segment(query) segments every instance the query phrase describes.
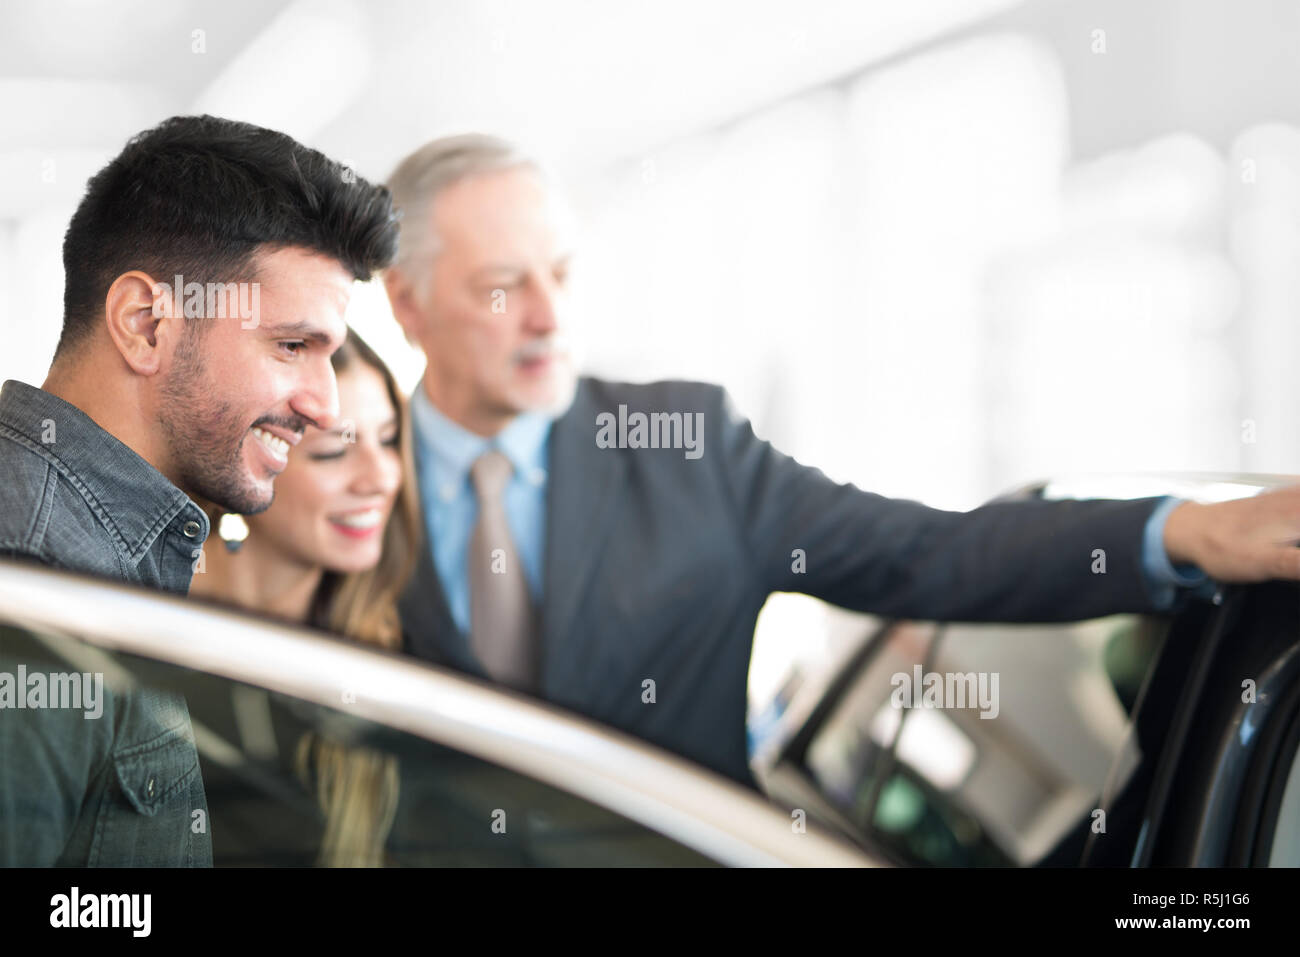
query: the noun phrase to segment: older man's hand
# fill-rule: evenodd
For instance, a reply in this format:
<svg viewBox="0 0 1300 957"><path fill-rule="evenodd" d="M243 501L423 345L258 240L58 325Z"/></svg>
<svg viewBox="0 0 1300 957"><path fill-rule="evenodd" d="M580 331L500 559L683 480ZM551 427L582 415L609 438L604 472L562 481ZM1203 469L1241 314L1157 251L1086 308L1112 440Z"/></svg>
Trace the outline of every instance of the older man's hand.
<svg viewBox="0 0 1300 957"><path fill-rule="evenodd" d="M1221 582L1258 582L1273 579L1300 580L1300 517L1300 485L1261 492L1253 497L1211 504L1185 502L1171 512L1164 527L1164 545L1171 561L1175 563L1192 562L1211 577Z"/></svg>

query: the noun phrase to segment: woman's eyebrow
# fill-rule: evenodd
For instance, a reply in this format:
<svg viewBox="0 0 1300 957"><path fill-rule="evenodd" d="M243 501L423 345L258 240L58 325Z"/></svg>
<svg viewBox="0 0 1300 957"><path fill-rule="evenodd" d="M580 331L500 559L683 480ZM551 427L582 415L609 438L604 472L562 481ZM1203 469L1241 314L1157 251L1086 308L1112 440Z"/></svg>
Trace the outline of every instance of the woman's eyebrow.
<svg viewBox="0 0 1300 957"><path fill-rule="evenodd" d="M316 434L331 435L341 435L349 429L349 423L345 423L333 428L325 430L315 429ZM391 416L377 426L377 431L385 429L389 427L398 425L398 421L396 416ZM351 423L352 427L355 427L355 423Z"/></svg>

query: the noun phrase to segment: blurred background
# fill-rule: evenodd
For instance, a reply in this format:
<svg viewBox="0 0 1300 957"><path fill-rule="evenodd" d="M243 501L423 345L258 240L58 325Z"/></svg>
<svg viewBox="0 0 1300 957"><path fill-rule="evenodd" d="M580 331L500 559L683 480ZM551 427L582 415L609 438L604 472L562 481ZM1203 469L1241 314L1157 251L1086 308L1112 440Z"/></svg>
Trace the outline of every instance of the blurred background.
<svg viewBox="0 0 1300 957"><path fill-rule="evenodd" d="M800 460L873 491L960 510L1042 475L1121 470L1300 472L1297 309L1300 305L1300 63L1293 54L1300 7L1286 0L915 0L870 3L829 0L661 0L656 4L505 0L295 0L50 0L28 3L0 2L0 377L42 382L62 323L61 236L88 179L136 133L173 114L207 112L278 128L381 182L404 155L434 136L474 129L514 138L535 152L563 181L582 226L572 317L588 372L618 379L698 378L725 384L761 434ZM796 657L819 657L834 638L838 614L808 599L779 595L764 613L750 684L766 697ZM421 371L388 312L382 286L360 289L350 319L412 385Z"/></svg>

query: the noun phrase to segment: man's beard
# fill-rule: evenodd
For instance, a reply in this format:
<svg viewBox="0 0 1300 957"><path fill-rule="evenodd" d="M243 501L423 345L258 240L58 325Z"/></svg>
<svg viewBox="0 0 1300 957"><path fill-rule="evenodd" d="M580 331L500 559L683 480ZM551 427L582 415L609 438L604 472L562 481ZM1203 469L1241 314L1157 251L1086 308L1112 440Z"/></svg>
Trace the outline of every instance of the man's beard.
<svg viewBox="0 0 1300 957"><path fill-rule="evenodd" d="M527 412L539 412L556 419L565 412L571 404L575 394L577 382L576 362L567 336L558 332L545 340L535 340L515 351L511 359L517 363L536 357L551 356L553 363L548 382L544 385L548 394L538 399L533 399L509 410L515 414Z"/></svg>
<svg viewBox="0 0 1300 957"><path fill-rule="evenodd" d="M270 506L274 493L261 491L250 480L243 462L242 447L250 429L230 404L213 398L203 379L203 367L197 342L186 342L177 350L176 363L163 388L159 418L181 489L191 496L206 500L229 511L245 515L257 514ZM196 332L188 331L186 336L198 338Z"/></svg>
<svg viewBox="0 0 1300 957"><path fill-rule="evenodd" d="M571 361L566 357L554 374L555 378L552 383L552 393L548 399L538 404L535 410L553 419L558 418L566 412L575 398L578 378Z"/></svg>

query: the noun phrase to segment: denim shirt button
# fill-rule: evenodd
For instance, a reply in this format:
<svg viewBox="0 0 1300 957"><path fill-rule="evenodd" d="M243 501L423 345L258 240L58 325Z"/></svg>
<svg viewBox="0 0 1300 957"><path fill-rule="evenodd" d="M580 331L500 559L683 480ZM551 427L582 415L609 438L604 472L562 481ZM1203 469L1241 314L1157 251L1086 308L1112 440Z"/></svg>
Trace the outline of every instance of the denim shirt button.
<svg viewBox="0 0 1300 957"><path fill-rule="evenodd" d="M155 779L151 777L148 781L146 787L148 796L151 797L153 796L155 787Z"/></svg>
<svg viewBox="0 0 1300 957"><path fill-rule="evenodd" d="M201 525L197 522L192 520L185 523L182 530L184 535L188 538L195 538L201 530Z"/></svg>

